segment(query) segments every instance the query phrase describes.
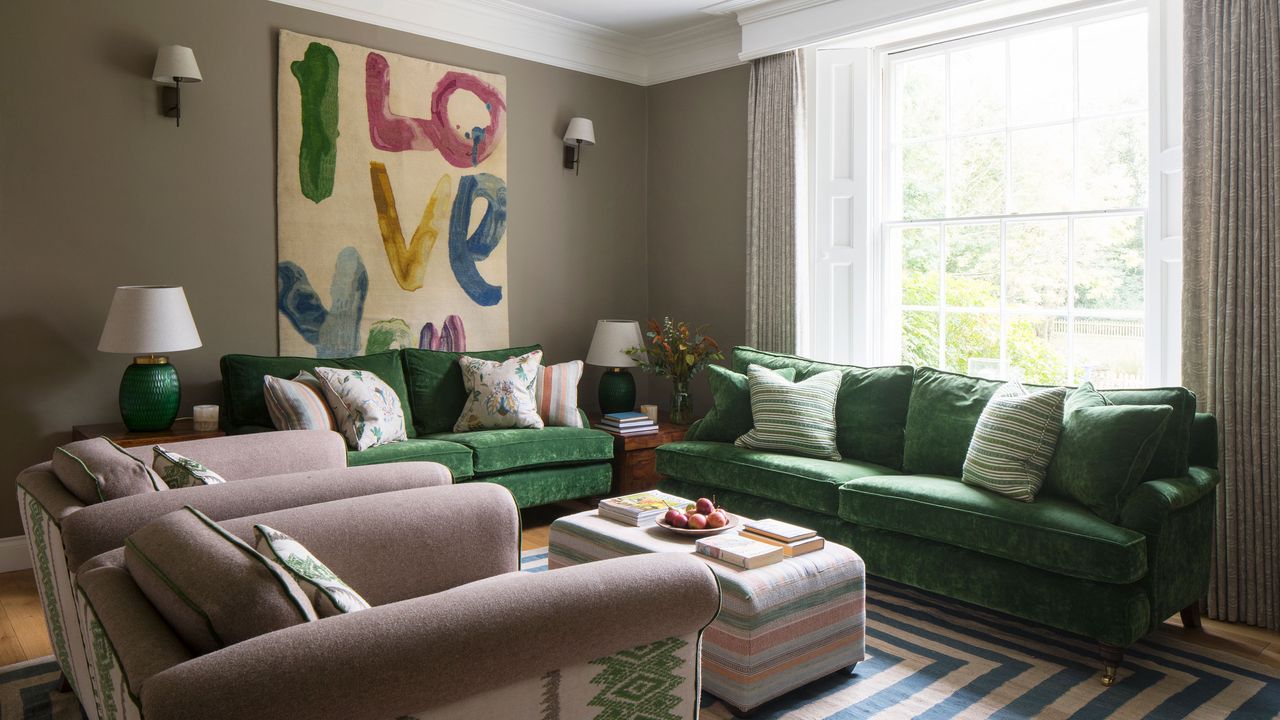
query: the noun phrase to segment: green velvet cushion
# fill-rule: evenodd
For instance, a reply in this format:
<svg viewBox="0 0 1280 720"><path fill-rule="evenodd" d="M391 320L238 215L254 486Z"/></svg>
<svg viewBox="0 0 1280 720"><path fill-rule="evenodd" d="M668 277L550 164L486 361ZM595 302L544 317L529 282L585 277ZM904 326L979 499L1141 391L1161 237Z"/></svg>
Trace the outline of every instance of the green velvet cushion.
<svg viewBox="0 0 1280 720"><path fill-rule="evenodd" d="M775 370L792 367L796 373L795 380L803 380L822 372L836 369L844 371L837 401L837 447L844 458L864 461L898 469L902 467L904 435L913 380L913 369L908 366L894 366L867 368L818 362L792 355L771 353L747 347L734 347L733 352L733 370L744 374L748 365L755 364Z"/></svg>
<svg viewBox="0 0 1280 720"><path fill-rule="evenodd" d="M1108 523L1073 502L1054 498L1039 498L1033 503L1024 503L974 488L952 478L932 476L889 476L859 478L839 488L839 516L848 522L907 534L973 550L1054 572L1090 580L1114 583L1131 583L1141 578L1147 570L1145 537L1140 533Z"/></svg>
<svg viewBox="0 0 1280 720"><path fill-rule="evenodd" d="M348 466L357 466L396 462L427 461L440 463L449 469L455 480L468 477L474 474L471 449L456 443L424 438L412 438L404 441L375 446L361 451L348 451L347 458Z"/></svg>
<svg viewBox="0 0 1280 720"><path fill-rule="evenodd" d="M910 397L910 405L906 418L905 446L903 467L906 472L916 474L932 474L961 477L965 458L978 420L993 394L1004 384L1000 381L983 379L923 367L916 370Z"/></svg>
<svg viewBox="0 0 1280 720"><path fill-rule="evenodd" d="M1185 387L1108 390L1101 391L1101 395L1112 405L1147 405L1151 406L1168 405L1172 411L1168 424L1148 467L1143 476L1144 480L1179 477L1186 475L1189 465L1192 426L1196 415L1196 399L1194 394Z"/></svg>
<svg viewBox="0 0 1280 720"><path fill-rule="evenodd" d="M500 361L541 349L540 345L483 351L453 352L415 349L402 349L404 373L408 389L408 408L412 408L412 426L417 435L422 436L451 431L462 413L467 397L461 370L457 360L462 355L488 360Z"/></svg>
<svg viewBox="0 0 1280 720"><path fill-rule="evenodd" d="M741 492L817 512L835 515L838 508L837 488L847 481L861 477L896 473L892 468L854 460L834 461L746 449L720 443L686 441L663 445L657 449L657 469L660 474L708 486Z"/></svg>
<svg viewBox="0 0 1280 720"><path fill-rule="evenodd" d="M1088 508L1108 522L1118 522L1125 501L1143 479L1163 437L1173 409L1166 405L1109 405L1103 396L1087 383L1074 390L1068 397L1064 410L1063 430L1045 482L1044 493L1073 500Z"/></svg>
<svg viewBox="0 0 1280 720"><path fill-rule="evenodd" d="M233 433L242 426L274 427L267 407L264 390L264 377L269 375L290 380L303 370L310 372L316 367L324 367L370 371L391 387L401 401L407 434L412 438L415 434L409 394L398 350L347 358L282 357L233 354L223 356L220 362L224 395L223 424Z"/></svg>
<svg viewBox="0 0 1280 720"><path fill-rule="evenodd" d="M752 419L749 388L746 375L718 365L710 365L707 369L714 405L707 415L686 433L686 438L691 431L698 440L731 443L752 429ZM795 379L795 368L780 368L775 371L790 382Z"/></svg>
<svg viewBox="0 0 1280 720"><path fill-rule="evenodd" d="M606 432L588 428L546 427L539 429L506 429L482 430L463 433L444 433L433 435L432 439L454 443L468 447L472 450L475 475L484 475L522 468L561 464L575 464L595 462L607 462L613 459L614 437Z"/></svg>
<svg viewBox="0 0 1280 720"><path fill-rule="evenodd" d="M599 462L593 464L562 467L531 469L474 478L467 481L486 482L502 485L511 492L518 507L524 508L580 498L609 495L612 481L612 466L608 463Z"/></svg>

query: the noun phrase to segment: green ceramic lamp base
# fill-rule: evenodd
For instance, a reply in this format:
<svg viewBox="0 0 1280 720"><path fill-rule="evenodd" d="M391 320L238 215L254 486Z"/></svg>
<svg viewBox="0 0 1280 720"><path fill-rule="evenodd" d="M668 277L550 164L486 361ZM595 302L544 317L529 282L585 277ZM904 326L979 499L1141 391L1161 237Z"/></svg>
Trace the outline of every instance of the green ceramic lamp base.
<svg viewBox="0 0 1280 720"><path fill-rule="evenodd" d="M599 380L598 397L600 408L603 414L619 412L626 412L634 410L636 399L636 383L630 372L622 368L612 368L604 373Z"/></svg>
<svg viewBox="0 0 1280 720"><path fill-rule="evenodd" d="M134 363L127 367L121 381L119 397L121 416L126 428L132 432L144 432L168 429L177 417L181 397L179 379L176 369L163 357L153 356L136 357Z"/></svg>

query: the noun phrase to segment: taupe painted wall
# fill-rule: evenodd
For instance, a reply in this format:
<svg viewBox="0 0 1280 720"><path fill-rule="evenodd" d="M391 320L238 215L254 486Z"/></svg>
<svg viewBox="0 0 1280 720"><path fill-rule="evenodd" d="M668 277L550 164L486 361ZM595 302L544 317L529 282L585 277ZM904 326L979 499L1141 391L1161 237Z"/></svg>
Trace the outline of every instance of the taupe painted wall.
<svg viewBox="0 0 1280 720"><path fill-rule="evenodd" d="M184 415L194 402L219 402L217 358L226 352L276 353L274 197L276 30L283 28L507 75L510 115L509 295L511 343L543 342L550 361L584 357L597 318L648 316L647 263L663 249L698 241L715 222L660 192L664 234L653 252L646 252L646 122L668 126L685 102L705 102L679 84L653 91L660 109L647 116L645 88L304 11L261 0L110 0L6 0L0 6L0 225L0 340L0 398L0 537L21 534L11 480L21 468L47 458L75 424L117 420L115 394L127 357L98 353L95 348L114 285L183 284L205 346L172 357L184 380ZM158 114L157 87L149 78L157 46L172 43L193 46L206 81L185 91L182 128ZM698 267L713 257L693 254L680 277L655 281L665 300L652 311L704 317L720 325L738 321L732 315L703 314L695 295L677 296L670 291L698 283ZM560 134L573 114L593 118L600 144L587 149L580 177L560 169ZM695 192L680 167L688 161L661 148L661 179ZM741 227L741 209L732 209L716 237ZM594 405L595 374L583 379L584 405ZM726 182L741 185L741 167L723 166ZM741 279L721 289L740 305ZM721 172L692 167L689 174L710 181ZM726 119L744 110L723 107ZM663 130L660 143L679 141Z"/></svg>
<svg viewBox="0 0 1280 720"><path fill-rule="evenodd" d="M650 315L710 325L707 332L721 344L727 357L731 346L745 342L747 123L747 99L749 68L745 65L649 87L648 253L649 257L648 295ZM710 405L705 375L692 386L695 412L702 415ZM669 381L653 380L651 394L661 397L670 391Z"/></svg>

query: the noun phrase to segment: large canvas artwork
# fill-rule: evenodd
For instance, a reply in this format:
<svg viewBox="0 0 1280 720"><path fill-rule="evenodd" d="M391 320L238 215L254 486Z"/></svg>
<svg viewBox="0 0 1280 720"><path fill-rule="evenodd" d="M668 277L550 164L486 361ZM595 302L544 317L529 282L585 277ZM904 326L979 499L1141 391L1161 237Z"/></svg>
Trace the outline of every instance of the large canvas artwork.
<svg viewBox="0 0 1280 720"><path fill-rule="evenodd" d="M278 229L277 297L280 355L341 357L402 347L459 350L508 346L506 220L506 84L502 77L281 30L279 45L278 100Z"/></svg>

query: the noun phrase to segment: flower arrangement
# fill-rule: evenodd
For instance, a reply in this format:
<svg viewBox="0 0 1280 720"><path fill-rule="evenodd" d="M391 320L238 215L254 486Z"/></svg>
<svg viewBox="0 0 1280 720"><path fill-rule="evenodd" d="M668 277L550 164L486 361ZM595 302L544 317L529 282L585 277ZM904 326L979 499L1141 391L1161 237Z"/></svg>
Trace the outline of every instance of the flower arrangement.
<svg viewBox="0 0 1280 720"><path fill-rule="evenodd" d="M650 319L645 336L647 340L646 345L627 349L626 354L637 362L641 369L659 376L672 378L673 392L670 417L673 423L683 424L691 419L688 392L688 382L711 363L724 358L716 341L703 333L705 326L693 328L686 322L673 322L670 317L664 317L661 323Z"/></svg>

